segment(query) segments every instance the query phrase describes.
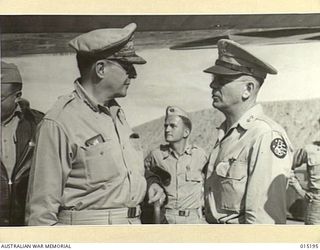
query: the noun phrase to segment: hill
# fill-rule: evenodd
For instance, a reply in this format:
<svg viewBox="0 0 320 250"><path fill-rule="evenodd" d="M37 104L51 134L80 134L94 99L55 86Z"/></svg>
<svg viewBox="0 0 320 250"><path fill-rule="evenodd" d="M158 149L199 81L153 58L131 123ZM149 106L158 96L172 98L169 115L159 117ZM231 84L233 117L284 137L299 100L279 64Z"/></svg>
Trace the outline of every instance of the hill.
<svg viewBox="0 0 320 250"><path fill-rule="evenodd" d="M297 148L320 138L320 115L319 111L320 105L320 99L312 99L314 100L294 101L288 101L268 102L262 103L265 113L284 127L294 147ZM193 124L193 130L190 139L190 141L204 148L209 153L217 139L216 134L216 127L218 127L224 119L224 117L222 113L215 109L208 109L190 113ZM164 138L163 125L164 117L160 118L133 128L140 136L145 154L162 143L164 143Z"/></svg>

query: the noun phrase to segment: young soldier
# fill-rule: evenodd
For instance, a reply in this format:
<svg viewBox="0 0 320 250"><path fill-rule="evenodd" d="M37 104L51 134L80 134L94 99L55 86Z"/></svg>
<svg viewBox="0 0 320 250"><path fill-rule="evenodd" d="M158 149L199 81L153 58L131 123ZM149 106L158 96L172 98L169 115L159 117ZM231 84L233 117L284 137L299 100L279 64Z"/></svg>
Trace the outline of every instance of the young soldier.
<svg viewBox="0 0 320 250"><path fill-rule="evenodd" d="M202 171L207 161L206 153L199 147L188 142L188 139L192 129L192 124L188 114L179 107L169 106L166 110L166 114L164 126L165 139L168 144L162 145L158 148L152 151L145 160L145 167L162 177L162 183L165 189L167 196L167 202L165 205L165 217L169 224L196 224L203 223L202 217L203 195L203 176Z"/></svg>
<svg viewBox="0 0 320 250"><path fill-rule="evenodd" d="M303 190L298 181L293 175L290 180L290 184L299 195L305 198L307 206L305 212L305 225L320 225L320 146L319 142L314 142L314 143L307 145L300 149L296 151L294 156L293 169L295 169L305 164L307 169L307 190Z"/></svg>

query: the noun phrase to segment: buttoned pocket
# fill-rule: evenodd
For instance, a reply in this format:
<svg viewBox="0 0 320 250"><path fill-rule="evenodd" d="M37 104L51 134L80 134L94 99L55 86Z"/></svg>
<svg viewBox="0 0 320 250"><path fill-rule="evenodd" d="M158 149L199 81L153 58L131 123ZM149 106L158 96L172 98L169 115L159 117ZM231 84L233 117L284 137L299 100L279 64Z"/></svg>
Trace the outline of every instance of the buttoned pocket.
<svg viewBox="0 0 320 250"><path fill-rule="evenodd" d="M246 162L237 161L236 159L232 161L220 162L216 167L215 172L218 177L219 185L221 189L220 191L221 199L221 209L239 212L243 208L244 196L246 187L247 175L247 167Z"/></svg>
<svg viewBox="0 0 320 250"><path fill-rule="evenodd" d="M82 148L84 152L85 159L87 171L87 177L90 183L108 182L120 175L120 170L117 163L114 158L112 140L97 144L96 145Z"/></svg>
<svg viewBox="0 0 320 250"><path fill-rule="evenodd" d="M201 182L203 179L201 173L201 171L197 170L190 170L188 171L187 169L186 176L186 181L199 182Z"/></svg>

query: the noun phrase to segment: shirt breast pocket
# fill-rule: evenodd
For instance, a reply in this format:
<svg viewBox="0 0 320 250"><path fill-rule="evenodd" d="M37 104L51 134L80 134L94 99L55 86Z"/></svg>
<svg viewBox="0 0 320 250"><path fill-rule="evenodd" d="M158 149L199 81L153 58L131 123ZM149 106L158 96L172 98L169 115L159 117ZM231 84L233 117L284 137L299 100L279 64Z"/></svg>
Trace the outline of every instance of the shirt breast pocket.
<svg viewBox="0 0 320 250"><path fill-rule="evenodd" d="M236 161L231 162L227 161L228 162L220 162L216 167L215 171L219 181L221 190L220 189L221 201L221 208L226 210L239 212L243 208L244 204L244 196L246 187L247 175L247 162Z"/></svg>
<svg viewBox="0 0 320 250"><path fill-rule="evenodd" d="M187 170L186 175L186 181L197 182L201 182L203 179L201 173L201 171L199 170Z"/></svg>
<svg viewBox="0 0 320 250"><path fill-rule="evenodd" d="M114 158L112 151L112 141L108 141L91 146L83 148L86 166L87 177L90 183L93 184L103 182L108 182L112 180L120 175L120 170Z"/></svg>

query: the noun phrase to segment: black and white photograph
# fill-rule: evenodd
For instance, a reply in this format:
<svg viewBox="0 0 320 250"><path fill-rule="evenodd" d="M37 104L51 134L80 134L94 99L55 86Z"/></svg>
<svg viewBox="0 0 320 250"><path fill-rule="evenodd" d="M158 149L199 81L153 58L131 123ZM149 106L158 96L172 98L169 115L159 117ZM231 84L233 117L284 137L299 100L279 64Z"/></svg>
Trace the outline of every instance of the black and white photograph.
<svg viewBox="0 0 320 250"><path fill-rule="evenodd" d="M123 225L158 224L165 228L171 224L206 226L213 224L303 225L320 225L320 95L319 78L320 38L320 13L291 13L287 14L222 14L74 15L0 15L1 59L1 142L0 227Z"/></svg>

